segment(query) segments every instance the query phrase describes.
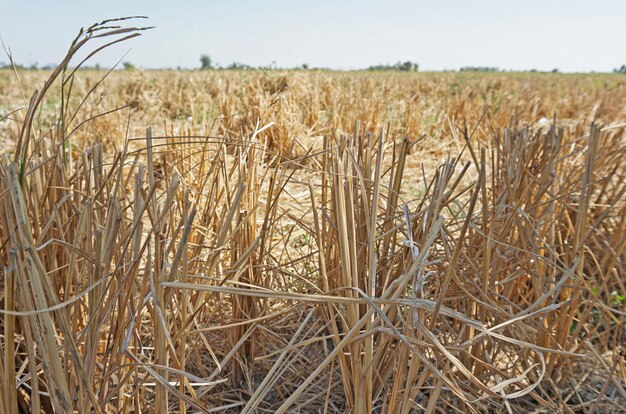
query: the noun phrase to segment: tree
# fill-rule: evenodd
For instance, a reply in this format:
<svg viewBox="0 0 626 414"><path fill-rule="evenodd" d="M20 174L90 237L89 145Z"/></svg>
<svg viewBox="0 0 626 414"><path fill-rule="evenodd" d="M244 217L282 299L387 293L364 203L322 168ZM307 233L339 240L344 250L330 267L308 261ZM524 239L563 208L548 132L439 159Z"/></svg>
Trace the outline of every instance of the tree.
<svg viewBox="0 0 626 414"><path fill-rule="evenodd" d="M205 54L200 57L201 67L201 69L205 70L213 68L212 63L211 57Z"/></svg>
<svg viewBox="0 0 626 414"><path fill-rule="evenodd" d="M128 62L123 62L123 66L124 70L134 70L135 68L135 67L132 63Z"/></svg>
<svg viewBox="0 0 626 414"><path fill-rule="evenodd" d="M409 61L405 61L404 63L399 63L396 65L399 70L404 71L417 71L419 67L417 63L413 63Z"/></svg>
<svg viewBox="0 0 626 414"><path fill-rule="evenodd" d="M617 68L613 71L616 73L626 74L626 65L623 65L619 68Z"/></svg>

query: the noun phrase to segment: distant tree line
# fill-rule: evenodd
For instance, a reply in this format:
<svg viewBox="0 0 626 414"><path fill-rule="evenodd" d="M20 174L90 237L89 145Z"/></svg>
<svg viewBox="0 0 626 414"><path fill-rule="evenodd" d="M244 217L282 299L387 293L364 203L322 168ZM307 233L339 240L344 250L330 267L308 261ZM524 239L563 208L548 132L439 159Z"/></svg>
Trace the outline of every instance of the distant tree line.
<svg viewBox="0 0 626 414"><path fill-rule="evenodd" d="M9 69L14 67L12 66L15 66L16 69L21 70L31 70L44 69L49 70L47 69L52 69L55 67L52 65L47 65L43 66L40 68L37 63L34 63L29 66L24 65L15 63L16 64L13 65L9 63L1 62L0 63L0 69Z"/></svg>
<svg viewBox="0 0 626 414"><path fill-rule="evenodd" d="M495 67L470 66L466 66L459 69L460 72L506 72L508 71ZM509 72L519 72L542 73L559 73L559 69L555 67L554 69L547 71L535 69L523 70L517 71L519 70L509 70Z"/></svg>
<svg viewBox="0 0 626 414"><path fill-rule="evenodd" d="M302 64L293 68L282 68L278 67L275 61L265 66L261 66L257 67L250 65L238 62L233 62L229 64L223 66L213 61L213 60L209 55L203 54L200 58L200 70L220 70L224 69L233 70L248 70L252 69L273 70L283 70L288 69L303 70L326 69L324 68L314 68L310 67L306 62Z"/></svg>
<svg viewBox="0 0 626 414"><path fill-rule="evenodd" d="M368 67L367 70L372 71L394 71L417 72L419 69L419 64L414 62L408 61L403 62L398 62L392 65L386 64L373 65Z"/></svg>
<svg viewBox="0 0 626 414"><path fill-rule="evenodd" d="M459 69L460 72L500 72L500 69L496 67L491 67L471 66L466 66Z"/></svg>
<svg viewBox="0 0 626 414"><path fill-rule="evenodd" d="M222 69L239 70L255 69L255 67L246 64L235 62L225 66L221 66L215 63L209 55L203 54L200 58L200 70ZM365 70L372 71L396 71L417 72L419 69L419 64L414 62L409 61L401 62L400 61L395 64L382 64L370 66ZM310 67L308 63L304 63L291 69L300 70L328 70L325 68L318 68ZM279 69L289 69L287 68L279 68L274 61L270 65L258 67L258 69L272 70Z"/></svg>
<svg viewBox="0 0 626 414"><path fill-rule="evenodd" d="M0 70L5 69L11 69L14 67L18 70L53 70L58 66L54 64L48 64L40 66L38 63L34 63L29 66L17 63L12 63L14 64L3 62L5 61L0 61ZM101 68L100 64L96 64L92 66L83 65L79 68L82 70L89 70L91 69L100 70ZM125 69L128 62L124 62Z"/></svg>
<svg viewBox="0 0 626 414"><path fill-rule="evenodd" d="M311 67L306 62L300 65L292 68L282 68L277 66L276 61L268 65L257 67L238 62L234 62L224 66L215 63L209 55L203 54L200 58L200 69L205 70L217 69L240 70L260 69L265 70L285 70L289 69L300 70L329 70L331 69L320 67ZM408 61L402 62L400 61L394 64L383 64L373 65L366 68L367 71L393 71L416 72L419 70L419 64L414 62ZM0 69L11 69L14 65L17 70L51 70L57 66L52 64L40 66L36 62L28 66L16 63L13 64L0 61ZM506 72L498 67L481 66L464 66L459 69L459 72ZM136 69L135 65L125 60L121 65L124 70L132 70ZM626 64L613 70L613 73L626 74ZM556 68L550 71L542 71L535 69L525 70L532 73L547 72L557 73L560 71ZM100 64L96 64L93 66L82 66L81 69L93 69L97 70L101 69ZM177 66L176 70L183 70Z"/></svg>

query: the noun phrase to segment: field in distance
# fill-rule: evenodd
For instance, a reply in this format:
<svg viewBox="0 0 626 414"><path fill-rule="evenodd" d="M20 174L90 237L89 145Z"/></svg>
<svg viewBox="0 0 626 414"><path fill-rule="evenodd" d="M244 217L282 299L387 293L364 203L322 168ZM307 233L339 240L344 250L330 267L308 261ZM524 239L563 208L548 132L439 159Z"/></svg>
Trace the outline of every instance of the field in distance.
<svg viewBox="0 0 626 414"><path fill-rule="evenodd" d="M620 74L335 72L311 70L69 71L45 89L51 70L0 71L0 244L1 369L9 374L0 385L0 411L71 412L418 412L619 412L626 404L625 320L626 222L626 76Z"/></svg>

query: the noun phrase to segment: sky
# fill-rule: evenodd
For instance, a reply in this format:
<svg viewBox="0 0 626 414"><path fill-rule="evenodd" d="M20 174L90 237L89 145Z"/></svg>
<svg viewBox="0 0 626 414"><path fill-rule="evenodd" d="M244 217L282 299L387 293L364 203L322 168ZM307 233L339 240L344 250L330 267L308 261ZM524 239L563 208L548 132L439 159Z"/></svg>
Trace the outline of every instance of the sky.
<svg viewBox="0 0 626 414"><path fill-rule="evenodd" d="M236 62L257 66L294 67L305 63L312 67L326 67L336 69L359 69L374 65L408 60L419 63L421 70L447 70L470 66L487 66L510 70L551 70L555 68L565 72L610 71L626 63L626 0L526 0L522 1L492 0L409 1L405 0L363 1L210 0L206 1L116 0L17 1L0 0L0 36L17 63L45 65L59 63L79 29L106 18L133 15L144 15L150 18L139 23L156 27L137 38L108 50L91 62L107 67L122 58L142 68L199 68L201 55L206 54L223 66ZM5 52L0 50L0 61L8 62Z"/></svg>

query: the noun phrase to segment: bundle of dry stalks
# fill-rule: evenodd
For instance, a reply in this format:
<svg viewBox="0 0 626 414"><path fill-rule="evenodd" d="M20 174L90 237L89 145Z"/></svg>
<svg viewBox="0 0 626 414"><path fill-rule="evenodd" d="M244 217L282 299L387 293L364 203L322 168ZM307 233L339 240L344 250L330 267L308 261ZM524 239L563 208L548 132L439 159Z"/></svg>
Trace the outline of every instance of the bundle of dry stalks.
<svg viewBox="0 0 626 414"><path fill-rule="evenodd" d="M79 115L99 82L80 101L72 97L72 86L79 73L68 66L72 56L94 38L112 39L108 45L140 34L137 28L110 27L118 20L103 22L82 31L62 64L32 99L25 113L13 114L19 133L15 155L0 158L1 315L0 402L1 412L95 412L99 413L188 412L525 412L530 410L616 412L625 401L626 365L623 360L626 239L625 171L626 135L623 127L602 128L593 122L584 136L556 126L539 132L527 127L481 128L479 138L469 129L452 128L450 139L463 144L459 152L433 170L410 168L411 142L390 139L388 127L374 132L369 124L356 122L351 134L328 133L319 149L296 156L296 145L268 150L273 123L263 123L261 108L250 103L256 118L239 127L239 135L152 135L125 139L121 149L106 142L74 143L81 130L97 128L98 114ZM59 85L63 99L50 130L36 119L50 86ZM417 190L406 200L406 186ZM75 157L74 147L86 147Z"/></svg>

